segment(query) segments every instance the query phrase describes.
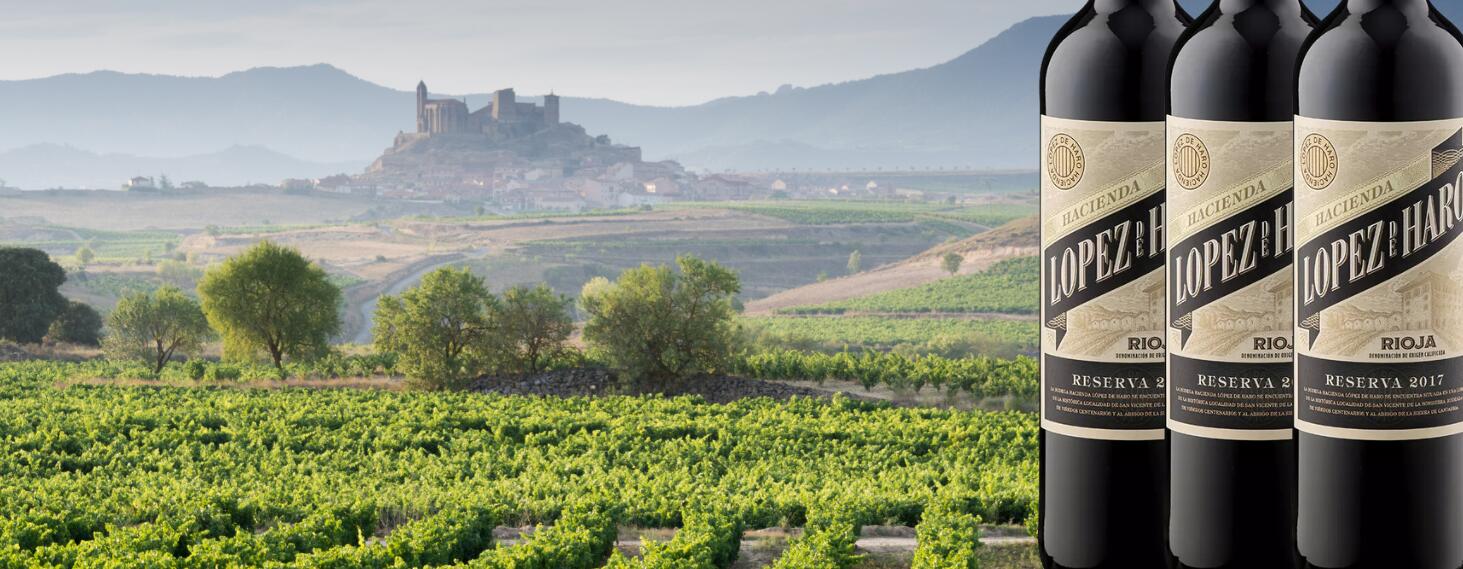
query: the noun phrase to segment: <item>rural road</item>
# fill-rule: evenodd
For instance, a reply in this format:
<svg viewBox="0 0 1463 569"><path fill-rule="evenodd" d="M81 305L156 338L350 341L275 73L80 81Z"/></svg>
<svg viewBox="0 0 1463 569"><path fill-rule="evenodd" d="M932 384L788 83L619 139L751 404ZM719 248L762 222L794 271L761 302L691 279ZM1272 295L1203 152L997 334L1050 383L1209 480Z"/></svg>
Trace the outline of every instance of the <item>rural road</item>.
<svg viewBox="0 0 1463 569"><path fill-rule="evenodd" d="M372 340L371 325L377 306L376 300L379 296L399 294L420 282L424 276L440 268L457 264L470 259L482 258L488 254L488 250L475 250L465 254L459 253L429 258L405 275L386 284L378 295L363 300L355 307L359 317L357 328L351 336L350 342L357 344L370 344Z"/></svg>

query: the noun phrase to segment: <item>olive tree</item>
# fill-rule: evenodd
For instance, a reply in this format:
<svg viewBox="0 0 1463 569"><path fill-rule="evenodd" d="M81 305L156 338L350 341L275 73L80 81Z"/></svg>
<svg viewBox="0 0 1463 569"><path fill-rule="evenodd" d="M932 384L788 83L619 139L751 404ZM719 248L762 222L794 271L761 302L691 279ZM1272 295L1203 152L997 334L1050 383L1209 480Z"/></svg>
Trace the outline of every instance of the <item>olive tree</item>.
<svg viewBox="0 0 1463 569"><path fill-rule="evenodd" d="M339 310L341 293L319 266L307 260L295 249L265 241L207 271L197 286L203 311L212 327L222 334L225 356L234 359L251 358L263 352L277 368L283 370L283 359L312 359L328 352L330 338L339 332L341 325Z"/></svg>
<svg viewBox="0 0 1463 569"><path fill-rule="evenodd" d="M107 318L108 333L104 341L105 350L110 357L118 359L135 359L146 361L156 373L160 372L175 354L194 354L215 335L198 303L175 287L165 286L152 293L136 293L123 297Z"/></svg>
<svg viewBox="0 0 1463 569"><path fill-rule="evenodd" d="M952 275L958 273L964 260L964 257L954 252L947 252L942 258L941 263L944 270Z"/></svg>
<svg viewBox="0 0 1463 569"><path fill-rule="evenodd" d="M383 296L379 299L374 319L374 345L377 351L397 353L397 367L419 386L431 389L457 388L486 371L494 351L491 344L496 340L491 315L498 302L482 280L465 269L448 268L437 269L424 277L420 284L396 296Z"/></svg>
<svg viewBox="0 0 1463 569"><path fill-rule="evenodd" d="M588 343L605 351L612 365L633 380L663 382L680 380L696 374L722 370L733 352L736 335L734 298L740 291L739 279L735 273L715 263L688 256L677 258L678 272L666 266L645 265L623 272L614 283L600 277L586 284L581 294L581 305L589 317L584 330L584 338Z"/></svg>
<svg viewBox="0 0 1463 569"><path fill-rule="evenodd" d="M505 292L494 313L494 320L501 340L498 344L503 371L534 374L543 371L548 364L566 351L568 339L574 330L574 322L569 310L571 299L553 292L545 283L534 287L514 287Z"/></svg>

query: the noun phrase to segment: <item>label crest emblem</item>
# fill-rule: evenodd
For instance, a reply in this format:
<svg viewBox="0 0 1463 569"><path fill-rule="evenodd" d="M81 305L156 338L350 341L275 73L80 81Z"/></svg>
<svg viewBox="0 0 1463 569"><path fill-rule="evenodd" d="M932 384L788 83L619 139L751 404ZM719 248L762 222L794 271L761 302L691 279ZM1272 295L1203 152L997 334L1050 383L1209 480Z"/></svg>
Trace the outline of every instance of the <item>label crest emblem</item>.
<svg viewBox="0 0 1463 569"><path fill-rule="evenodd" d="M1337 151L1333 144L1324 136L1314 133L1307 136L1302 142L1299 160L1301 175L1307 186L1314 190L1322 190L1330 186L1337 176L1339 165L1339 159Z"/></svg>
<svg viewBox="0 0 1463 569"><path fill-rule="evenodd" d="M1206 182L1210 175L1212 166L1210 152L1201 140L1196 136L1187 133L1177 137L1173 150L1173 161L1172 166L1175 177L1180 186L1188 190L1193 190L1198 188Z"/></svg>
<svg viewBox="0 0 1463 569"><path fill-rule="evenodd" d="M1079 184L1085 174L1085 156L1081 147L1075 139L1066 134L1057 134L1050 141L1046 156L1047 172L1053 185L1060 190L1070 190Z"/></svg>

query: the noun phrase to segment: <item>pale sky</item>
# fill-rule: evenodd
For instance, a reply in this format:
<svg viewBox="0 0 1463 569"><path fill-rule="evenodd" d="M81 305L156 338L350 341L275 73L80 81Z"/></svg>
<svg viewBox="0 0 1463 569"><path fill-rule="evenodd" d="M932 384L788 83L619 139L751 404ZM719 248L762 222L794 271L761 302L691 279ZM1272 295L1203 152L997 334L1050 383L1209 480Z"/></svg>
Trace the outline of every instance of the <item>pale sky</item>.
<svg viewBox="0 0 1463 569"><path fill-rule="evenodd" d="M304 0L0 0L0 79L22 79L101 69L192 76L214 76L251 67L329 63L370 81L406 91L422 78L438 93L482 92L511 85L527 95L547 92L658 105L693 104L720 97L770 91L783 84L808 86L924 67L952 59L1018 21L1031 16L1074 12L1082 0Z"/></svg>

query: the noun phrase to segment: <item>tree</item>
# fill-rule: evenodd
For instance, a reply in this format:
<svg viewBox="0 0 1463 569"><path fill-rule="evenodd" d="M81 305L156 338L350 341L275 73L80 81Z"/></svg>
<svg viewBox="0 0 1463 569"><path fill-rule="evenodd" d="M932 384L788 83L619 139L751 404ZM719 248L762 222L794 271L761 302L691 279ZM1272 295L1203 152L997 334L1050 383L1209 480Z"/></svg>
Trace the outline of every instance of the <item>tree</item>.
<svg viewBox="0 0 1463 569"><path fill-rule="evenodd" d="M492 354L489 342L494 339L490 311L496 309L497 301L482 280L465 269L459 270L448 267L437 270L425 276L420 284L396 296L382 296L378 301L373 331L375 348L381 352L392 352L398 355L397 367L421 386L432 389L454 388L483 373Z"/></svg>
<svg viewBox="0 0 1463 569"><path fill-rule="evenodd" d="M942 268L947 272L953 275L959 272L961 266L964 260L964 257L954 252L947 252L942 258Z"/></svg>
<svg viewBox="0 0 1463 569"><path fill-rule="evenodd" d="M203 274L200 269L192 266L183 261L169 259L161 262L155 268L156 274L163 280L180 287L187 286L195 282Z"/></svg>
<svg viewBox="0 0 1463 569"><path fill-rule="evenodd" d="M847 264L848 274L855 274L861 271L862 265L861 251L855 250L849 256Z"/></svg>
<svg viewBox="0 0 1463 569"><path fill-rule="evenodd" d="M545 283L532 288L521 286L512 288L505 292L495 315L498 331L503 341L503 362L507 370L519 373L535 374L543 370L546 365L565 351L568 339L574 329L574 322L569 310L570 298L554 293Z"/></svg>
<svg viewBox="0 0 1463 569"><path fill-rule="evenodd" d="M305 259L297 250L265 241L209 270L199 282L198 291L207 320L223 336L225 356L234 359L250 358L262 352L282 371L284 358L309 359L325 354L329 348L329 339L340 330L339 308L341 293L321 268Z"/></svg>
<svg viewBox="0 0 1463 569"><path fill-rule="evenodd" d="M42 251L34 249L0 247L0 338L23 343L38 343L45 337L52 322L66 310L69 302L59 293L59 288L66 280L65 270Z"/></svg>
<svg viewBox="0 0 1463 569"><path fill-rule="evenodd" d="M603 278L596 278L585 285L581 295L582 306L590 317L584 329L584 338L590 345L604 349L612 365L633 380L663 382L683 379L693 374L713 372L723 368L734 350L735 336L733 297L740 292L740 282L735 273L715 263L688 256L677 258L679 274L668 267L646 265L623 272L614 284Z"/></svg>
<svg viewBox="0 0 1463 569"><path fill-rule="evenodd" d="M95 259L95 252L88 246L84 245L79 247L75 253L75 257L79 265L83 267L92 263Z"/></svg>
<svg viewBox="0 0 1463 569"><path fill-rule="evenodd" d="M103 342L109 358L142 360L152 366L154 373L159 373L176 354L193 354L215 336L198 302L191 298L175 287L165 286L152 293L134 293L121 299L107 318L108 334Z"/></svg>
<svg viewBox="0 0 1463 569"><path fill-rule="evenodd" d="M47 337L50 341L89 346L99 346L101 341L102 318L98 312L87 304L70 301L65 311L53 321L48 329Z"/></svg>

